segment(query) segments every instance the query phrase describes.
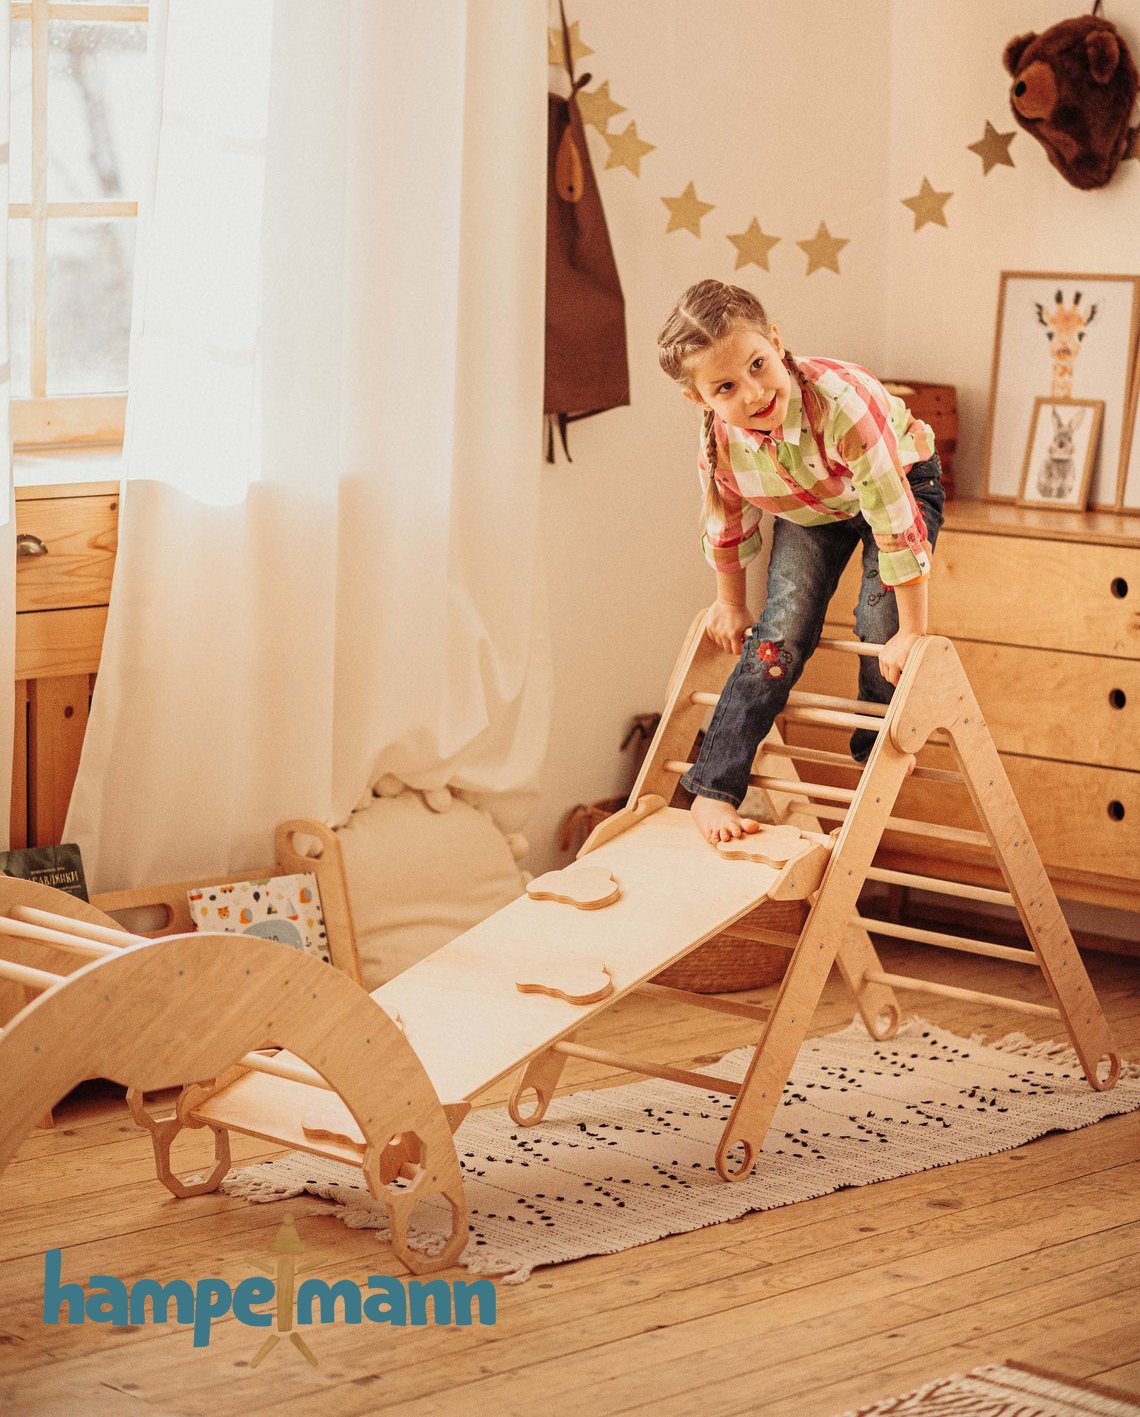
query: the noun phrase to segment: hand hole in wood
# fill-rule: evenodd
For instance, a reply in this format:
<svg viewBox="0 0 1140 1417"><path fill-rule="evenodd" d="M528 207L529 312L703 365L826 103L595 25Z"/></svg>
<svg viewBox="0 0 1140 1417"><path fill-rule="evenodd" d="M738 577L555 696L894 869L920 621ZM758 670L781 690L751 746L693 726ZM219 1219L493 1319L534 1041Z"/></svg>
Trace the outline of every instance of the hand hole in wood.
<svg viewBox="0 0 1140 1417"><path fill-rule="evenodd" d="M580 957L562 960L538 961L525 966L525 973L516 982L516 989L521 993L544 994L578 1005L600 1002L613 992L613 981L603 961L593 957Z"/></svg>
<svg viewBox="0 0 1140 1417"><path fill-rule="evenodd" d="M1129 588L1127 580L1121 577L1115 577L1111 583L1111 593L1115 598L1122 599L1127 596Z"/></svg>
<svg viewBox="0 0 1140 1417"><path fill-rule="evenodd" d="M1126 695L1123 690L1114 687L1109 694L1109 702L1112 707L1119 710L1125 707L1127 700Z"/></svg>
<svg viewBox="0 0 1140 1417"><path fill-rule="evenodd" d="M1115 799L1108 804L1108 814L1113 821L1122 821L1125 816L1125 808L1123 803Z"/></svg>
<svg viewBox="0 0 1140 1417"><path fill-rule="evenodd" d="M620 895L620 887L615 877L605 868L576 866L543 874L527 884L527 893L531 900L550 901L572 905L579 909L598 909L614 903Z"/></svg>

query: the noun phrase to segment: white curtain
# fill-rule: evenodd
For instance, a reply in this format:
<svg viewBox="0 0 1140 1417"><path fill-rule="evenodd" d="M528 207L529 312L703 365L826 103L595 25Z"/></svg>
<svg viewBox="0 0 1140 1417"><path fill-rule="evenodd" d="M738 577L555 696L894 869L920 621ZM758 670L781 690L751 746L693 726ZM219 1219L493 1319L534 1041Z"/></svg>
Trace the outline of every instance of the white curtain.
<svg viewBox="0 0 1140 1417"><path fill-rule="evenodd" d="M13 684L15 671L15 531L12 470L10 410L10 350L7 311L7 214L9 195L10 86L10 6L0 17L0 200L5 218L0 233L0 294L5 317L0 323L0 479L0 582L4 587L4 610L0 614L0 709L0 850L10 845L11 784L15 728Z"/></svg>
<svg viewBox="0 0 1140 1417"><path fill-rule="evenodd" d="M385 772L421 788L450 785L497 795L532 786L545 750L550 698L544 611L536 569L543 353L546 37L545 0L242 0L172 0L151 6L161 103L153 194L142 206L120 541L106 640L65 839L79 841L94 890L208 874L267 861L275 822L301 813L338 825Z"/></svg>

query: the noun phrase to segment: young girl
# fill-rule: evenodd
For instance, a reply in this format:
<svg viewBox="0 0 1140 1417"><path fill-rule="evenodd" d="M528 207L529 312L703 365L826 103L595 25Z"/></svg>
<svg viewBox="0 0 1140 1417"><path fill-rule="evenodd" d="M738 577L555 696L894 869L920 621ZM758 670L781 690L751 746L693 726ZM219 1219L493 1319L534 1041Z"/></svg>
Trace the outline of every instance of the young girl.
<svg viewBox="0 0 1140 1417"><path fill-rule="evenodd" d="M888 703L914 641L925 633L931 552L943 519L944 495L931 430L863 368L832 359L793 359L756 297L742 288L706 279L688 290L667 320L658 339L661 366L705 412L699 464L704 493L704 553L717 574L717 597L706 618L706 633L723 650L742 655L721 694L696 764L680 781L696 798L691 809L700 832L713 844L759 829L756 821L738 816L754 757L819 640L828 604L854 548L861 545L864 572L854 621L858 639L884 645L878 658L860 657L859 699ZM761 549L760 518L765 509L775 514L765 608L756 624L747 606L745 568ZM872 731L857 728L850 742L854 759L865 761L876 739Z"/></svg>

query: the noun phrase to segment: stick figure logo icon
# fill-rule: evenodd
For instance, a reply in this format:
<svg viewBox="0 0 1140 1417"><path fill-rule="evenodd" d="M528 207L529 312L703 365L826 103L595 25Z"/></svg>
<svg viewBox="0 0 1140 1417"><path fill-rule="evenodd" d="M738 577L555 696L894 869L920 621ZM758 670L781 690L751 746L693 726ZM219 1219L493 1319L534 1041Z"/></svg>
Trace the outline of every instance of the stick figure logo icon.
<svg viewBox="0 0 1140 1417"><path fill-rule="evenodd" d="M294 1291L296 1277L318 1267L326 1261L322 1258L297 1267L296 1259L307 1250L298 1234L291 1213L286 1213L276 1234L267 1244L266 1249L276 1255L275 1271L270 1271L261 1260L248 1260L252 1265L264 1273L271 1273L275 1281L276 1302L276 1329L267 1338L251 1362L251 1368L256 1368L283 1336L287 1337L313 1367L318 1367L318 1360L301 1336L293 1329Z"/></svg>

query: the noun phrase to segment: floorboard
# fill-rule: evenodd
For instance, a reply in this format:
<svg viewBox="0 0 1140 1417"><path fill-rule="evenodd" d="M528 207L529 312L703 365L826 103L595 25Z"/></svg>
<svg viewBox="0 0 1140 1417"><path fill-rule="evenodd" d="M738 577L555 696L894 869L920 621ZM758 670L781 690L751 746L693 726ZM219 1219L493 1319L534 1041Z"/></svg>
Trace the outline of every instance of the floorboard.
<svg viewBox="0 0 1140 1417"><path fill-rule="evenodd" d="M309 1255L327 1258L318 1275L330 1282L401 1270L371 1232L347 1230L317 1201L254 1205L218 1194L176 1202L155 1182L149 1141L128 1119L118 1088L91 1082L60 1104L54 1130L31 1135L0 1181L0 1410L36 1417L74 1412L86 1417L250 1417L257 1414L542 1414L763 1414L767 1417L824 1417L982 1363L1011 1359L1140 1394L1140 1113L1111 1119L1083 1132L1051 1134L1016 1150L756 1214L624 1252L540 1270L523 1286L499 1286L496 1326L395 1328L334 1324L305 1331L320 1364L312 1369L289 1344L279 1344L255 1372L250 1365L264 1335L230 1317L214 1321L209 1348L195 1349L185 1325L43 1325L43 1253L62 1248L64 1281L108 1273L124 1279L220 1276L236 1286L289 1210L296 1216ZM749 1021L631 999L598 1019L585 1041L680 1063L707 1062L753 1036ZM1088 966L1124 1057L1140 1058L1140 958L1090 952ZM907 994L903 1006L961 1034L1056 1036L1056 1024L967 1002ZM960 956L896 941L880 943L886 969L962 983ZM1044 1000L1044 983L1016 966L972 958L969 987ZM854 1010L834 974L812 1026L818 1034L846 1025ZM561 1092L616 1082L612 1068L576 1061L567 1067ZM178 1166L189 1171L213 1154L208 1134L186 1133ZM235 1162L245 1163L273 1154L263 1141L234 1137ZM487 1093L487 1105L504 1102L509 1082Z"/></svg>

